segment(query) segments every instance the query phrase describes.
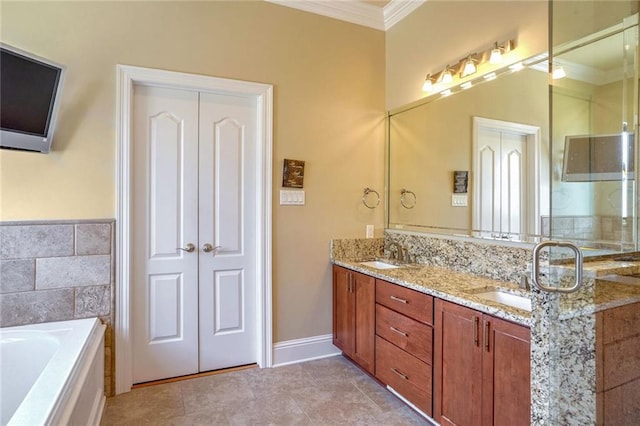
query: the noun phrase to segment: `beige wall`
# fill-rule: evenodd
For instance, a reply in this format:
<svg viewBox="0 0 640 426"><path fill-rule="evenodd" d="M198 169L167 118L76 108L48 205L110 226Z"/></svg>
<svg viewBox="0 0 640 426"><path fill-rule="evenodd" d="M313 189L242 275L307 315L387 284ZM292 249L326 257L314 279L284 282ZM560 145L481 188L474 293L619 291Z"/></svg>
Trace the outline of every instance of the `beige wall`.
<svg viewBox="0 0 640 426"><path fill-rule="evenodd" d="M429 0L410 15L387 31L386 44L386 105L389 110L423 98L426 94L421 90L426 74L440 71L448 64L452 65L472 53L486 50L496 41L502 42L509 39L517 39L517 50L513 52L517 57L525 58L548 50L548 10L546 1L483 1L477 0L463 1Z"/></svg>
<svg viewBox="0 0 640 426"><path fill-rule="evenodd" d="M382 207L372 211L359 204L364 186L370 186L383 192L385 36L382 32L264 2L2 2L1 41L67 65L68 70L53 151L48 155L0 150L0 220L104 218L115 216L115 64L125 64L274 84L275 91L274 154L273 168L274 338L279 341L331 333L331 277L328 256L329 238L364 236L366 224L374 224L379 235L384 224ZM278 201L283 158L305 160L306 205L302 207L280 207Z"/></svg>

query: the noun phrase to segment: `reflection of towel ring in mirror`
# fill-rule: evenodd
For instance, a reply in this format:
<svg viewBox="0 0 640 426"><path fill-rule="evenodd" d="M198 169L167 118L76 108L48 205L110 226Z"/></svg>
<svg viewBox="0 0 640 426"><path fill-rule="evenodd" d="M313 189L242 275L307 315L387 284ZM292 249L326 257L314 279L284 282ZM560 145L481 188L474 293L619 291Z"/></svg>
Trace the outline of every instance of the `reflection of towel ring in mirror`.
<svg viewBox="0 0 640 426"><path fill-rule="evenodd" d="M400 202L403 207L407 209L411 209L415 207L417 200L416 194L412 191L403 188L402 190L401 188L401 193ZM405 197L408 193L409 194L413 197L413 200L406 200Z"/></svg>
<svg viewBox="0 0 640 426"><path fill-rule="evenodd" d="M379 205L380 201L380 196L378 192L368 187L364 189L364 192L362 197L362 201L365 206L370 209L374 209L375 208ZM371 193L375 194L377 198L375 202L375 205L371 205L367 203L367 196Z"/></svg>

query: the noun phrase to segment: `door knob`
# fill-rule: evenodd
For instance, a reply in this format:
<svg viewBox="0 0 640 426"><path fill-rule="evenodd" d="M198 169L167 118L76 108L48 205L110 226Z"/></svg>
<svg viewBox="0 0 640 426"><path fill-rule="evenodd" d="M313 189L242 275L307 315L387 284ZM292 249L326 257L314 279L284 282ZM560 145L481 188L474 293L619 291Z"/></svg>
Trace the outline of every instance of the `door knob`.
<svg viewBox="0 0 640 426"><path fill-rule="evenodd" d="M180 247L177 249L190 253L195 251L195 245L191 243L188 243L184 248L180 248Z"/></svg>
<svg viewBox="0 0 640 426"><path fill-rule="evenodd" d="M202 246L202 250L207 253L211 252L215 252L218 249L222 247L220 246L215 246L215 247L208 243L206 243Z"/></svg>

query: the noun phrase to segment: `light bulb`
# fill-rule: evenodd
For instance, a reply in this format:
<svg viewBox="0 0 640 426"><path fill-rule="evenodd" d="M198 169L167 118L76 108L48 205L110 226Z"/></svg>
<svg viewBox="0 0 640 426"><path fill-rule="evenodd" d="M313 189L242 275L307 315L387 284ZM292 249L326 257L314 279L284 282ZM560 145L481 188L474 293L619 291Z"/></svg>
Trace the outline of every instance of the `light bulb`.
<svg viewBox="0 0 640 426"><path fill-rule="evenodd" d="M476 73L477 69L471 57L469 57L465 63L462 73L462 77L463 77Z"/></svg>
<svg viewBox="0 0 640 426"><path fill-rule="evenodd" d="M495 47L496 48L492 49L490 56L489 61L490 64L498 64L502 63L502 51L497 42L495 43Z"/></svg>
<svg viewBox="0 0 640 426"><path fill-rule="evenodd" d="M449 66L448 65L444 72L442 78L442 83L447 84L451 83L453 81L453 77L449 68Z"/></svg>
<svg viewBox="0 0 640 426"><path fill-rule="evenodd" d="M433 90L433 82L429 73L426 78L422 87L422 90L426 92L429 92Z"/></svg>

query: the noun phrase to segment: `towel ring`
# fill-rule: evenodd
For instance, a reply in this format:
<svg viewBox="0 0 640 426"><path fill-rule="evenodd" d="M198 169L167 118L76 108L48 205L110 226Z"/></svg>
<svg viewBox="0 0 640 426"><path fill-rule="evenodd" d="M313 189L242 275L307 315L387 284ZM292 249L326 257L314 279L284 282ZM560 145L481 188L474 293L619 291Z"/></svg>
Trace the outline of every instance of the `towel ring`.
<svg viewBox="0 0 640 426"><path fill-rule="evenodd" d="M411 209L415 207L417 200L416 194L412 191L403 188L402 190L401 188L401 193L400 202L403 207L407 209ZM409 193L413 198L413 200L408 202L405 198Z"/></svg>
<svg viewBox="0 0 640 426"><path fill-rule="evenodd" d="M380 201L380 196L378 192L368 187L364 189L364 192L362 197L362 201L365 206L370 209L374 209L375 208L379 205ZM375 194L377 198L374 206L367 203L367 197L370 193L374 193Z"/></svg>

